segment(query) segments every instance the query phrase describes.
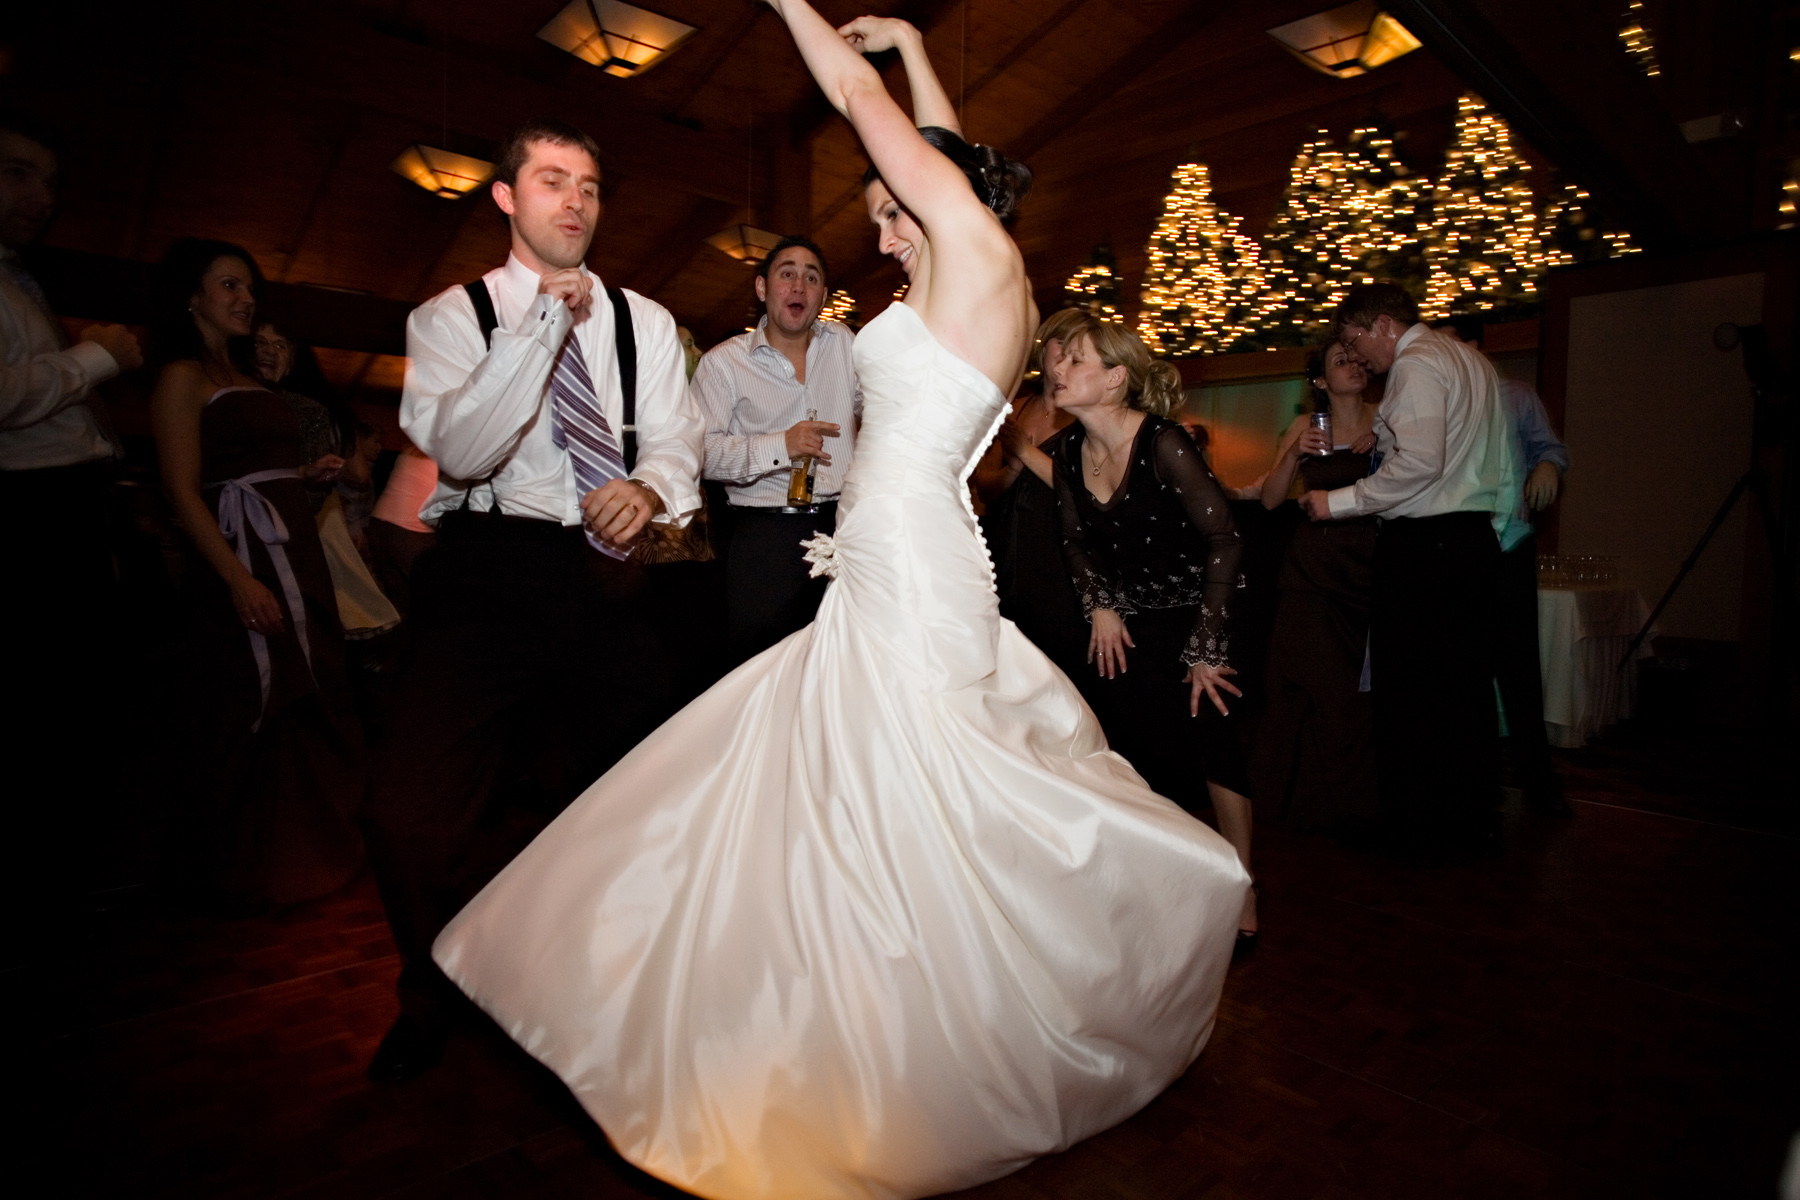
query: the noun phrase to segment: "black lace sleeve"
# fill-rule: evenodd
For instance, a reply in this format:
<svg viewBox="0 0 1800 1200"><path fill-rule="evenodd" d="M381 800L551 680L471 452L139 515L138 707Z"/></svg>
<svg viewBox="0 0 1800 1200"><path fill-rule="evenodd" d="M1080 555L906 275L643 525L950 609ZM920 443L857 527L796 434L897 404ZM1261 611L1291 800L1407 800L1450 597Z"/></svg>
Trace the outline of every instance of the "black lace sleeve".
<svg viewBox="0 0 1800 1200"><path fill-rule="evenodd" d="M1181 658L1185 665L1227 666L1229 607L1235 590L1240 586L1241 541L1230 511L1229 500L1189 435L1183 428L1173 425L1158 432L1155 444L1155 464L1159 480L1168 485L1183 509L1189 524L1205 547L1201 586L1202 597L1194 630Z"/></svg>
<svg viewBox="0 0 1800 1200"><path fill-rule="evenodd" d="M1063 439L1052 456L1061 527L1063 557L1082 606L1083 615L1090 620L1095 609L1110 609L1124 616L1138 611L1124 597L1094 549L1093 530L1083 516L1085 490L1078 481L1080 439L1069 437ZM1084 494L1077 497L1077 488Z"/></svg>

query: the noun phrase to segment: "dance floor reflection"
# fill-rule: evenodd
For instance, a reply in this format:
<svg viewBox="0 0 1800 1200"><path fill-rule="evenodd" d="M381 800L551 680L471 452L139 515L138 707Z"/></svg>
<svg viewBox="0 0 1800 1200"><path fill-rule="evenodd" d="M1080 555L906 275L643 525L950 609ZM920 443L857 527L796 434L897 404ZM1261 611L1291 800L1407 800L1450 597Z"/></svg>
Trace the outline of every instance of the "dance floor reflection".
<svg viewBox="0 0 1800 1200"><path fill-rule="evenodd" d="M1758 772L1748 745L1716 738L1674 743L1629 732L1560 758L1577 815L1569 823L1508 811L1505 854L1496 861L1435 868L1410 867L1334 841L1258 830L1264 937L1255 958L1233 968L1214 1041L1184 1079L1124 1126L966 1196L1025 1198L1772 1195L1782 1153L1800 1118L1793 1002L1800 895L1792 768ZM678 1194L622 1163L558 1082L497 1031L474 1020L438 1070L408 1086L374 1088L362 1070L393 1015L394 955L373 886L365 879L337 896L275 917L229 920L173 914L140 888L102 895L80 915L58 1020L74 1099L67 1125L93 1144L70 1168L75 1193L156 1196L634 1197Z"/></svg>

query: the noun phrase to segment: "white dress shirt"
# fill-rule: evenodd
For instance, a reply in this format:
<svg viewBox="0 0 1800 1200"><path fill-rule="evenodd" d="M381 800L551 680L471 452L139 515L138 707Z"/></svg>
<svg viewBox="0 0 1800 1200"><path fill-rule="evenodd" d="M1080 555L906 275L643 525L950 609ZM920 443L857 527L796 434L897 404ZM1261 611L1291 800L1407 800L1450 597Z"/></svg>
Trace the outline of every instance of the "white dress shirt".
<svg viewBox="0 0 1800 1200"><path fill-rule="evenodd" d="M0 470L21 470L68 466L112 457L116 451L90 402L94 386L119 374L119 365L101 345L85 341L66 346L62 331L42 304L15 281L16 253L0 244L0 261L0 273L0 425Z"/></svg>
<svg viewBox="0 0 1800 1200"><path fill-rule="evenodd" d="M469 507L486 512L497 502L504 514L581 525L581 500L569 454L552 440L550 379L559 347L571 335L583 354L606 419L623 450L623 413L611 302L597 276L583 268L593 287L591 309L578 323L562 300L538 293L539 276L510 254L506 264L484 276L499 320L490 349L484 343L472 302L461 286L452 287L414 310L407 321L408 360L399 422L412 442L438 465L440 480L419 516L427 523L460 506L474 484ZM698 480L705 428L685 386L684 359L673 319L664 307L626 291L637 346L637 460L628 475L655 490L666 509L656 520L683 525L700 506Z"/></svg>
<svg viewBox="0 0 1800 1200"><path fill-rule="evenodd" d="M820 501L836 499L852 460L863 399L852 357L854 333L836 321L815 321L806 356L806 381L800 382L789 358L766 339L766 314L754 330L734 337L709 350L697 366L690 390L705 422L705 477L725 483L732 506L785 507L791 465L784 432L815 409L820 421L838 424L842 432L824 441L832 462L816 466L814 492Z"/></svg>
<svg viewBox="0 0 1800 1200"><path fill-rule="evenodd" d="M1469 511L1489 514L1497 536L1507 524L1520 486L1511 430L1500 396L1497 371L1480 352L1417 323L1400 336L1374 427L1383 461L1372 475L1327 494L1333 519L1367 515L1414 518Z"/></svg>

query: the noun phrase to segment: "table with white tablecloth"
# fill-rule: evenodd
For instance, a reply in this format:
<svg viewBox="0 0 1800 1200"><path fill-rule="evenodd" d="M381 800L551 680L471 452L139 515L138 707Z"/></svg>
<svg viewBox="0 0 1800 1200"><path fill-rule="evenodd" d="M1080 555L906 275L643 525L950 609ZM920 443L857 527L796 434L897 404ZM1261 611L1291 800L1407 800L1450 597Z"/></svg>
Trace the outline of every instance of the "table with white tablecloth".
<svg viewBox="0 0 1800 1200"><path fill-rule="evenodd" d="M1612 584L1580 584L1558 587L1540 587L1538 594L1538 634L1546 732L1551 745L1563 748L1581 747L1598 732L1631 715L1635 690L1635 664L1619 665L1628 645L1648 617L1648 607L1636 589ZM1637 655L1649 655L1648 639Z"/></svg>

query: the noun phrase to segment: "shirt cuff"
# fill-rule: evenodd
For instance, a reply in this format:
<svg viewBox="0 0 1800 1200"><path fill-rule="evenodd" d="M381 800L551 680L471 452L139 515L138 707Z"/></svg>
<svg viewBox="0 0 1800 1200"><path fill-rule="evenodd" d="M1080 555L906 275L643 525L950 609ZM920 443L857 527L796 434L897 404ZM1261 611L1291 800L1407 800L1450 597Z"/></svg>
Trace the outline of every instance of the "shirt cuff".
<svg viewBox="0 0 1800 1200"><path fill-rule="evenodd" d="M1327 491L1327 506L1332 519L1339 519L1359 515L1357 511L1358 503L1354 485Z"/></svg>
<svg viewBox="0 0 1800 1200"><path fill-rule="evenodd" d="M647 470L644 474L635 474L629 477L630 481L651 490L661 502L662 510L653 517L653 522L683 528L701 507L700 493L694 487L676 488L658 471L653 473Z"/></svg>
<svg viewBox="0 0 1800 1200"><path fill-rule="evenodd" d="M120 373L119 365L112 355L96 342L81 340L70 346L66 353L78 363L88 384L96 384L111 379Z"/></svg>
<svg viewBox="0 0 1800 1200"><path fill-rule="evenodd" d="M559 350L573 322L573 316L565 302L547 294L538 294L514 333L535 339L554 354Z"/></svg>
<svg viewBox="0 0 1800 1200"><path fill-rule="evenodd" d="M786 448L785 431L753 435L748 439L750 475L754 479L788 466L791 461Z"/></svg>

